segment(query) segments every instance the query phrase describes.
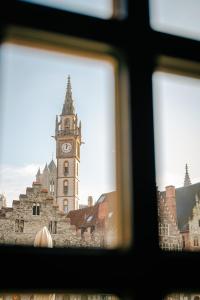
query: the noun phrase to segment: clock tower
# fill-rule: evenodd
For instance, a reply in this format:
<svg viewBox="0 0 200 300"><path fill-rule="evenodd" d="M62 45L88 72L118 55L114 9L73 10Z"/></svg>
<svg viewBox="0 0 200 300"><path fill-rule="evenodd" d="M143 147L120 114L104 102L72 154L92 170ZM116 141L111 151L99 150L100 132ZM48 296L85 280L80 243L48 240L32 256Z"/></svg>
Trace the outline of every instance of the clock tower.
<svg viewBox="0 0 200 300"><path fill-rule="evenodd" d="M81 122L78 123L77 113L76 115L72 96L72 91L71 87L70 76L68 76L67 89L65 99L63 106L62 113L59 117L56 115L56 122L55 133L56 147L57 169L57 180L56 201L59 206L59 209L65 213L67 213L71 210L75 210L78 209L79 193L79 172L80 156L81 134Z"/></svg>

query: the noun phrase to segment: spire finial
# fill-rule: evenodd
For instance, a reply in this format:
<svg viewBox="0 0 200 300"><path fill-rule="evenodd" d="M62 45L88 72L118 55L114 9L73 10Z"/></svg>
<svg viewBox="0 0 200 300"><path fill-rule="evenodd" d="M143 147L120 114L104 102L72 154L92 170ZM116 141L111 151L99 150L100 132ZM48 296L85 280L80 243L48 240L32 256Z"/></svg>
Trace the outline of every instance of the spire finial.
<svg viewBox="0 0 200 300"><path fill-rule="evenodd" d="M63 106L62 115L74 114L75 112L75 110L72 97L72 93L71 80L70 75L68 75L67 82L67 88L65 98L65 102Z"/></svg>
<svg viewBox="0 0 200 300"><path fill-rule="evenodd" d="M188 165L186 162L185 169L185 174L184 183L184 187L187 186L191 185L191 182L188 170Z"/></svg>

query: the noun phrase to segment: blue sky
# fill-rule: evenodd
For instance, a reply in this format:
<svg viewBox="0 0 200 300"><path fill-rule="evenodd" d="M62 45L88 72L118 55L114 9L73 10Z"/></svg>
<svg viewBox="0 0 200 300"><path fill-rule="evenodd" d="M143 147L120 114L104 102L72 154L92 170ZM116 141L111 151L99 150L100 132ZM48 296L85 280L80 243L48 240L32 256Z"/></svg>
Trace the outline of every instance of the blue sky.
<svg viewBox="0 0 200 300"><path fill-rule="evenodd" d="M103 18L107 18L111 17L113 9L112 8L112 1L114 0L100 0L96 1L92 0L24 0L22 1L45 5L48 6L71 11L93 16Z"/></svg>
<svg viewBox="0 0 200 300"><path fill-rule="evenodd" d="M184 36L195 39L200 40L200 0L150 0L150 6L151 24L153 28L157 30L179 35L184 37Z"/></svg>
<svg viewBox="0 0 200 300"><path fill-rule="evenodd" d="M54 135L56 114L60 114L64 100L68 73L71 77L73 98L78 116L82 123L82 131L84 143L81 147L80 188L80 203L86 202L88 194L94 196L95 200L103 193L115 190L115 168L114 105L114 86L113 67L107 62L49 52L10 44L4 44L1 49L1 63L3 78L2 77L1 99L2 99L0 116L1 128L0 179L0 192L4 192L8 198L9 204L11 204L11 200L16 199L19 193L24 193L26 186L31 186L36 171L39 166L43 167L46 162L50 162L53 153L55 159L55 140L50 136Z"/></svg>
<svg viewBox="0 0 200 300"><path fill-rule="evenodd" d="M199 115L200 109L200 83L198 79L191 78L158 72L156 72L153 77L154 107L155 146L156 156L156 162L157 184L160 190L162 190L168 185L174 185L177 187L183 186L185 171L185 164L188 162L190 178L193 184L200 181L200 141L199 137L200 127L200 119Z"/></svg>

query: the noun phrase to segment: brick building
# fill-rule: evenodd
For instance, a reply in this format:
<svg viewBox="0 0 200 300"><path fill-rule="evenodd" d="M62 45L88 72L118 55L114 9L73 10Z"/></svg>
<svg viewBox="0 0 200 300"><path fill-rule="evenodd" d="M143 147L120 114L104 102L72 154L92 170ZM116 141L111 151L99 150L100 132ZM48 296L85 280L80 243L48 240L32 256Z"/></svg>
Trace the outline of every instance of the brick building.
<svg viewBox="0 0 200 300"><path fill-rule="evenodd" d="M87 207L78 210L70 211L67 216L68 216L70 220L70 224L76 226L76 228L81 234L94 234L92 233L98 234L102 246L113 247L117 238L117 233L115 224L114 219L114 204L116 196L116 192L106 193L102 194L94 206L90 205Z"/></svg>
<svg viewBox="0 0 200 300"><path fill-rule="evenodd" d="M166 191L161 193L158 192L158 197L159 201L158 210L159 232L159 241L161 249L170 250L182 250L182 237L177 225L176 208L175 186L168 186L167 188L166 186Z"/></svg>

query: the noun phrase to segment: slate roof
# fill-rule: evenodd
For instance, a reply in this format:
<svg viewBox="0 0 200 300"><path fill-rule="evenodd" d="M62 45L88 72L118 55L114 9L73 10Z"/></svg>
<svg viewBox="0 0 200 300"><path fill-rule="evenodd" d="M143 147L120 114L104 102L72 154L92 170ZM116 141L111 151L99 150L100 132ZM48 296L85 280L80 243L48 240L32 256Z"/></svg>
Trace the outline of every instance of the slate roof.
<svg viewBox="0 0 200 300"><path fill-rule="evenodd" d="M70 211L67 216L69 219L70 217L71 225L75 225L78 228L83 228L97 225L98 217L98 205L94 205L96 206L87 207L82 209Z"/></svg>
<svg viewBox="0 0 200 300"><path fill-rule="evenodd" d="M112 192L108 193L102 194L95 204L94 206L84 208L76 210L70 211L67 216L70 220L71 225L75 225L77 229L78 228L85 228L95 226L100 227L104 226L105 218L102 218L99 213L99 208L102 203L106 201L108 202L112 202L114 201L115 193L117 192ZM113 212L108 209L107 214L111 213Z"/></svg>

